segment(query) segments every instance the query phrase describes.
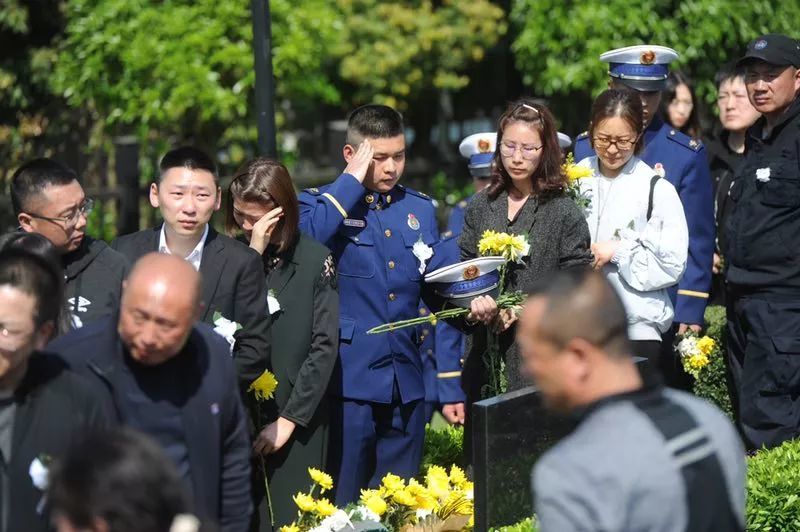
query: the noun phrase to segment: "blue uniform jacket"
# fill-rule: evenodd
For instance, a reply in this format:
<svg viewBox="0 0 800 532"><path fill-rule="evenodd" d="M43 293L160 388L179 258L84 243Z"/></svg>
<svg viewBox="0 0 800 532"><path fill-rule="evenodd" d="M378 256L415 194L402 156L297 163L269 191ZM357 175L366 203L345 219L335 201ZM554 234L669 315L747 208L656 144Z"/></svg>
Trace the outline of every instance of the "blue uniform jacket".
<svg viewBox="0 0 800 532"><path fill-rule="evenodd" d="M655 117L645 132L644 140L645 146L639 157L658 172L663 169L663 175L676 189L682 201L689 232L689 245L686 271L678 285L670 290L670 295L675 305L675 323L704 324L704 313L710 291L715 236L712 183L704 146ZM594 154L589 142L588 135L585 133L577 137L574 152L575 160L579 161Z"/></svg>
<svg viewBox="0 0 800 532"><path fill-rule="evenodd" d="M195 514L218 521L221 532L247 532L252 510L250 479L250 464L251 450L247 423L237 384L236 371L228 343L208 325L198 322L192 329L186 344L194 356L195 366L187 381L192 388L191 396L181 408L184 432L183 437L188 449ZM117 331L117 316L108 316L56 339L48 345L48 350L60 356L75 372L96 383L98 387L111 400L120 418L120 402L128 400L117 383L125 363L122 344ZM126 419L119 418L119 422L126 425Z"/></svg>
<svg viewBox="0 0 800 532"><path fill-rule="evenodd" d="M337 263L340 303L340 328L339 361L331 385L331 392L347 399L389 404L393 402L393 388L396 380L402 403L424 399L423 365L414 327L369 336L365 332L374 326L418 316L420 300L424 297L433 309L439 307L434 298L422 293L424 273L446 264L443 254L429 258L421 271L419 258L414 254L415 243L419 253L435 246L439 239L434 207L430 197L397 184L387 195L370 192L350 174L342 174L332 183L323 187L305 190L299 196L301 230L321 242L330 249Z"/></svg>

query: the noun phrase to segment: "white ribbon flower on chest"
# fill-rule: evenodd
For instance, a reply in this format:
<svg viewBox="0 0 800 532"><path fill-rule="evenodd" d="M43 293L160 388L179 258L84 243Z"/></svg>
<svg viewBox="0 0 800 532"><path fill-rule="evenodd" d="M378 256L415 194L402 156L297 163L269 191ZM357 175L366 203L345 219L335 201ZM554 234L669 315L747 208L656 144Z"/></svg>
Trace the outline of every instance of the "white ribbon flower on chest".
<svg viewBox="0 0 800 532"><path fill-rule="evenodd" d="M214 331L225 339L229 343L231 356L232 355L235 342L234 333L242 328L240 324L234 321L224 318L221 313L218 311L213 314Z"/></svg>
<svg viewBox="0 0 800 532"><path fill-rule="evenodd" d="M422 241L422 235L420 235L418 241L413 245L412 249L412 253L416 256L420 263L418 268L420 275L424 273L426 265L426 261L430 259L433 255L433 249Z"/></svg>
<svg viewBox="0 0 800 532"><path fill-rule="evenodd" d="M270 289L268 292L267 300L268 306L268 311L270 315L272 315L280 311L281 307L274 290Z"/></svg>
<svg viewBox="0 0 800 532"><path fill-rule="evenodd" d="M758 168L756 171L756 179L760 182L769 182L771 173L770 167L763 168Z"/></svg>

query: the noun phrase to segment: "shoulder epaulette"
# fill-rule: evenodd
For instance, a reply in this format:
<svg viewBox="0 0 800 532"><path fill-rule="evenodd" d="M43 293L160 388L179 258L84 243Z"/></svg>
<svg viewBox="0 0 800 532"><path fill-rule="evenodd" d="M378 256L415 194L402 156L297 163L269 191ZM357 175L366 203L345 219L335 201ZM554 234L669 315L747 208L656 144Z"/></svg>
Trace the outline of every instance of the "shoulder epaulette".
<svg viewBox="0 0 800 532"><path fill-rule="evenodd" d="M407 193L420 197L428 201L434 201L431 197L426 194L419 191L414 190L404 186L405 185L398 185L398 188L399 187Z"/></svg>
<svg viewBox="0 0 800 532"><path fill-rule="evenodd" d="M457 203L459 204L457 204L459 208L464 209L466 208L468 204L467 200L463 200L462 198L462 200Z"/></svg>
<svg viewBox="0 0 800 532"><path fill-rule="evenodd" d="M319 195L321 192L319 188L315 187L313 187L305 189L302 191L312 195Z"/></svg>
<svg viewBox="0 0 800 532"><path fill-rule="evenodd" d="M582 140L588 137L589 134L588 131L585 131L581 133L576 137L576 140Z"/></svg>
<svg viewBox="0 0 800 532"><path fill-rule="evenodd" d="M701 141L694 139L683 133L675 129L670 129L667 135L669 139L695 152L697 152L704 147Z"/></svg>

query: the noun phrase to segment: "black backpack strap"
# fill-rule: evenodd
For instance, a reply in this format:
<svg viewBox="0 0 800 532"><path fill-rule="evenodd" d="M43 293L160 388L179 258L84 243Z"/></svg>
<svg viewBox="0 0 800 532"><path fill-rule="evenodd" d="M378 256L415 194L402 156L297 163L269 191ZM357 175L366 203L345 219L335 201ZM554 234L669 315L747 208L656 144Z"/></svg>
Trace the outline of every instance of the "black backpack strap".
<svg viewBox="0 0 800 532"><path fill-rule="evenodd" d="M655 427L664 436L666 448L672 456L673 463L680 469L686 490L686 501L688 509L688 525L686 530L694 532L735 531L744 531L734 512L727 488L727 484L720 460L710 436L685 407L668 398L662 393L657 393L634 402L635 406L648 417Z"/></svg>
<svg viewBox="0 0 800 532"><path fill-rule="evenodd" d="M646 219L649 223L652 213L653 207L654 192L656 183L661 177L657 175L655 175L651 178L650 185L648 203L647 215Z"/></svg>

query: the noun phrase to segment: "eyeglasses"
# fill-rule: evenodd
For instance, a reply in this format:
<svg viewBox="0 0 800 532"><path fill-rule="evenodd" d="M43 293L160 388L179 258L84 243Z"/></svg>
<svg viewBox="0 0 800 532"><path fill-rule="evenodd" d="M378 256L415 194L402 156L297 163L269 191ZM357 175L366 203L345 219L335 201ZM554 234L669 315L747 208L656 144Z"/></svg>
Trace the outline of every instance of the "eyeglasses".
<svg viewBox="0 0 800 532"><path fill-rule="evenodd" d="M503 141L500 145L500 152L505 157L513 157L517 150L519 149L523 159L531 160L535 157L537 152L543 148L543 145L538 146L526 145L519 145Z"/></svg>
<svg viewBox="0 0 800 532"><path fill-rule="evenodd" d="M627 151L634 147L639 137L629 138L618 138L614 139L610 137L594 137L593 142L595 147L601 149L607 149L613 144L619 151Z"/></svg>
<svg viewBox="0 0 800 532"><path fill-rule="evenodd" d="M56 223L63 223L68 230L76 226L81 215L89 216L94 206L94 199L87 198L82 202L74 212L64 217L48 217L31 213L27 214L32 218L44 220Z"/></svg>

